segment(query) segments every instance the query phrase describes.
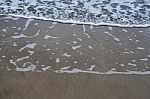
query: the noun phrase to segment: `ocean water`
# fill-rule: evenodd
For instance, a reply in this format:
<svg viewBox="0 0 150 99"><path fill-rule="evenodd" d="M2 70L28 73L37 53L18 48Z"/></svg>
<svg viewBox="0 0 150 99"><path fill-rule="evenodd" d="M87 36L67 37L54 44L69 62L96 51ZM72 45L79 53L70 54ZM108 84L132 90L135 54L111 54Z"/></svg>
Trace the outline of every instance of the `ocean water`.
<svg viewBox="0 0 150 99"><path fill-rule="evenodd" d="M150 0L0 0L0 14L10 15L24 17L30 18L34 18L48 20L53 20L61 22L70 23L88 24L99 25L112 25L117 26L132 27L136 26L137 27L145 27L150 26Z"/></svg>
<svg viewBox="0 0 150 99"><path fill-rule="evenodd" d="M1 27L0 25L0 71L8 71L31 72L44 72L51 71L57 73L81 73L104 74L150 74L150 28L148 27L136 28L138 27L125 27L103 26L84 25L82 24L79 25L75 24L66 24L58 22L52 21L42 21L38 19L16 17L3 15L0 18Z"/></svg>

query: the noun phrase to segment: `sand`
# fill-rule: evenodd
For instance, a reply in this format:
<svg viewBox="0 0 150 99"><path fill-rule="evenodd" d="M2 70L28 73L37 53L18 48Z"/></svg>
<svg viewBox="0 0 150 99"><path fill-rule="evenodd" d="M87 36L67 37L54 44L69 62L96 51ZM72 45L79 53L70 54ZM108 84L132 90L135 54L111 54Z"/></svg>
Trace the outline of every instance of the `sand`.
<svg viewBox="0 0 150 99"><path fill-rule="evenodd" d="M150 79L149 75L144 75L146 76L140 75L110 75L80 74L82 73L74 74L59 74L47 72L37 73L32 73L24 72L26 73L18 72L6 72L2 73L1 71L0 78L0 98L3 99L149 99L150 97L149 91L150 89Z"/></svg>
<svg viewBox="0 0 150 99"><path fill-rule="evenodd" d="M150 87L149 80L150 68L150 28L127 28L104 26L77 25L75 24L64 24L55 22L38 20L19 18L1 17L0 22L1 23L0 30L0 90L0 99L149 99L150 97L149 93Z"/></svg>

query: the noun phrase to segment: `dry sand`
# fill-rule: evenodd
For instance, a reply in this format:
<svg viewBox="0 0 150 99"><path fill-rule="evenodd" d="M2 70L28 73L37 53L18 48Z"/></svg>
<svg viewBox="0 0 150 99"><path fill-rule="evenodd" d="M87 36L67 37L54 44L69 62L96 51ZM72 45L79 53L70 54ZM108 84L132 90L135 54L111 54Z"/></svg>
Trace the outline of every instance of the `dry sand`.
<svg viewBox="0 0 150 99"><path fill-rule="evenodd" d="M99 26L95 27L82 25L68 24L64 24L47 21L36 20L19 18L15 18L11 19L5 17L0 19L0 88L0 99L149 99L150 97L149 90L150 92L150 79L149 75L140 75L145 73L149 73L150 69L150 28L126 28L103 26ZM128 74L133 72L133 71L140 74L139 75L135 75L112 74L113 73L121 73ZM79 71L85 71L89 73L62 73L63 72L77 72ZM106 75L89 74L95 71L99 73L104 73ZM16 72L18 71L30 71L28 72ZM107 75L106 74L110 73L110 75ZM55 73L57 72L62 72L60 73Z"/></svg>

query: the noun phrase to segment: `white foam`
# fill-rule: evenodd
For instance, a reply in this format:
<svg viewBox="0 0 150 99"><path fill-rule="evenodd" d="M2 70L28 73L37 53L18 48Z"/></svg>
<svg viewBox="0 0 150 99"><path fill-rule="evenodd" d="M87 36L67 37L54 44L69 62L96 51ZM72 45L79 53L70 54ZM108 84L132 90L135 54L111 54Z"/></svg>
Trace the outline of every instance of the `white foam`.
<svg viewBox="0 0 150 99"><path fill-rule="evenodd" d="M73 62L76 64L79 62L75 61Z"/></svg>
<svg viewBox="0 0 150 99"><path fill-rule="evenodd" d="M119 42L120 40L118 38L114 37L114 41L115 40Z"/></svg>
<svg viewBox="0 0 150 99"><path fill-rule="evenodd" d="M49 35L45 35L44 38L45 39L49 39L51 37Z"/></svg>
<svg viewBox="0 0 150 99"><path fill-rule="evenodd" d="M76 38L80 41L82 41L82 39L80 38Z"/></svg>
<svg viewBox="0 0 150 99"><path fill-rule="evenodd" d="M36 69L36 65L33 64L29 62L25 62L27 63L24 63L22 67L16 67L16 71L20 71L24 72L31 71L35 71ZM25 67L26 64L31 64L29 66Z"/></svg>
<svg viewBox="0 0 150 99"><path fill-rule="evenodd" d="M34 49L37 44L35 43L31 43L33 44L28 44L25 46L19 49L19 51L21 51L25 49L26 48Z"/></svg>
<svg viewBox="0 0 150 99"><path fill-rule="evenodd" d="M81 47L83 45L80 45L76 46L72 46L72 49L75 50Z"/></svg>
<svg viewBox="0 0 150 99"><path fill-rule="evenodd" d="M47 66L45 67L42 68L43 71L47 71L51 66Z"/></svg>
<svg viewBox="0 0 150 99"><path fill-rule="evenodd" d="M32 21L34 20L30 18L26 21L25 28L22 30L26 30L29 25L31 21Z"/></svg>
<svg viewBox="0 0 150 99"><path fill-rule="evenodd" d="M49 51L52 49L49 48L45 50Z"/></svg>
<svg viewBox="0 0 150 99"><path fill-rule="evenodd" d="M74 44L77 44L77 41L73 41Z"/></svg>
<svg viewBox="0 0 150 99"><path fill-rule="evenodd" d="M15 41L13 44L13 46L18 46Z"/></svg>
<svg viewBox="0 0 150 99"><path fill-rule="evenodd" d="M61 70L65 70L70 68L72 66L68 66L66 67L62 67Z"/></svg>
<svg viewBox="0 0 150 99"><path fill-rule="evenodd" d="M60 62L60 58L57 58L56 61L56 63L59 63Z"/></svg>
<svg viewBox="0 0 150 99"><path fill-rule="evenodd" d="M15 39L24 38L31 38L35 37L39 35L40 30L38 30L35 35L31 36L27 36L23 34L18 35L14 36L11 37Z"/></svg>
<svg viewBox="0 0 150 99"><path fill-rule="evenodd" d="M146 58L144 58L139 60L143 61L148 61L150 59Z"/></svg>
<svg viewBox="0 0 150 99"><path fill-rule="evenodd" d="M56 26L50 26L52 27L48 27L50 28L54 28Z"/></svg>
<svg viewBox="0 0 150 99"><path fill-rule="evenodd" d="M14 60L10 59L9 58L9 62L15 66L16 66L16 62Z"/></svg>
<svg viewBox="0 0 150 99"><path fill-rule="evenodd" d="M69 55L69 54L65 52L66 53L62 54L62 56L69 57L71 57L71 55Z"/></svg>
<svg viewBox="0 0 150 99"><path fill-rule="evenodd" d="M93 25L90 25L90 29L92 30L93 29Z"/></svg>
<svg viewBox="0 0 150 99"><path fill-rule="evenodd" d="M132 63L128 63L129 66L137 66L137 65Z"/></svg>
<svg viewBox="0 0 150 99"><path fill-rule="evenodd" d="M104 75L120 74L119 75L121 74L132 75L134 74L135 75L149 75L150 73L150 71L143 71L145 72L141 71L131 71L127 70L126 72L121 72L115 71L112 69L106 72L90 71L88 71L79 69L76 69L72 70L57 70L52 72L61 73L88 73L93 74Z"/></svg>
<svg viewBox="0 0 150 99"><path fill-rule="evenodd" d="M35 51L29 51L31 50L27 51L30 53L30 56L34 54Z"/></svg>
<svg viewBox="0 0 150 99"><path fill-rule="evenodd" d="M93 47L89 45L88 46L89 49L93 49Z"/></svg>
<svg viewBox="0 0 150 99"><path fill-rule="evenodd" d="M26 59L30 58L28 57L30 56L24 56L26 57L19 58L14 62L18 62L23 60Z"/></svg>
<svg viewBox="0 0 150 99"><path fill-rule="evenodd" d="M0 3L1 3L0 7L4 8L4 11L2 11L2 14L9 13L9 15L20 16L27 17L31 18L32 17L40 19L49 20L55 20L55 23L57 19L55 19L59 17L61 22L78 23L80 24L81 22L77 21L79 20L83 22L81 23L87 24L87 23L99 25L112 25L110 24L121 26L132 26L130 21L133 20L134 23L133 26L140 26L135 24L139 23L134 18L134 16L138 14L136 13L140 13L137 15L141 15L142 18L141 19L143 18L142 22L148 20L149 12L148 14L149 8L146 9L146 13L143 15L142 16L139 10L139 9L143 9L143 5L147 4L148 6L150 3L150 1L148 0L142 0L142 1L146 2L141 4L137 3L140 1L141 3L141 0L111 0L105 2L109 2L109 4L102 4L104 3L102 2L106 0L90 0L91 1L84 0L80 0L81 3L83 3L81 8L78 4L80 2L77 0L34 0L11 0L12 1L10 5L8 5L6 4L6 0L1 0ZM103 14L102 6L106 6L103 8L107 9L108 12L112 12L110 16L115 19L116 19L117 22L114 22L114 20L111 20L108 14ZM124 5L130 8L130 13L133 13L128 15L127 12L129 10L121 9L121 5ZM28 10L28 7L33 7L38 13L35 14ZM83 15L78 15L77 12L73 9L77 9L82 11L86 13ZM100 17L88 17L89 15L87 14L91 14L94 16L101 15L99 21L98 18ZM117 3L117 8L114 8L110 5L114 3ZM45 12L49 11L49 9L52 10L53 14L50 14L44 13ZM75 16L68 18L69 16L72 12L75 13ZM20 9L22 9L24 13L17 11L16 12L17 8ZM56 4L46 4L48 3L45 3L50 1ZM42 14L42 11L38 10L40 8L44 10L43 13ZM112 10L114 9L118 10L116 12L118 13L116 13ZM14 12L14 14L10 14L11 12L12 9ZM139 24L142 26L145 26L144 22L143 24ZM20 8L20 4L23 5L23 9L22 6ZM135 3L136 1L137 5L135 7ZM61 11L57 9L57 8L61 9ZM147 17L147 20L145 20L145 17ZM28 24L25 26L27 27L29 23L28 21ZM53 16L54 19L52 19L52 17L50 16ZM124 12L123 14L119 12ZM77 18L73 18L76 17L78 17ZM76 19L78 18L79 16L79 19ZM87 19L90 18L92 19ZM72 22L73 21L74 21L76 22ZM147 23L150 21L146 22ZM119 24L114 24L117 23ZM123 24L122 22L123 20Z"/></svg>
<svg viewBox="0 0 150 99"><path fill-rule="evenodd" d="M112 27L108 27L110 31L111 29L112 31Z"/></svg>
<svg viewBox="0 0 150 99"><path fill-rule="evenodd" d="M140 41L139 40L135 40L135 43L139 43Z"/></svg>
<svg viewBox="0 0 150 99"><path fill-rule="evenodd" d="M124 32L128 32L128 30L124 29L121 30Z"/></svg>
<svg viewBox="0 0 150 99"><path fill-rule="evenodd" d="M145 24L139 25L141 24L136 25L134 24L135 25L124 24L126 25L120 24L115 23L117 24L114 23L103 23L105 22L98 23L88 22L84 22L72 20L65 20L55 19L42 17L30 16L26 16L20 15L8 14L11 16L18 17L27 18L38 19L43 20L47 20L51 21L64 23L77 24L91 25L96 26L111 26L126 27L149 27L150 25L150 24ZM6 15L4 14L0 14L1 15Z"/></svg>
<svg viewBox="0 0 150 99"><path fill-rule="evenodd" d="M20 61L24 61L22 60L27 59L30 57L28 56L24 56L26 57L17 58L17 60L15 62L13 59L9 59L9 62L15 66L17 66L17 64L16 63Z"/></svg>
<svg viewBox="0 0 150 99"><path fill-rule="evenodd" d="M2 29L3 33L4 32L8 31L6 29Z"/></svg>
<svg viewBox="0 0 150 99"><path fill-rule="evenodd" d="M7 57L3 55L2 58L3 58Z"/></svg>
<svg viewBox="0 0 150 99"><path fill-rule="evenodd" d="M142 47L137 47L138 50L144 50L144 48Z"/></svg>
<svg viewBox="0 0 150 99"><path fill-rule="evenodd" d="M83 71L77 68L73 68L72 70L68 70L64 69L54 71L57 73L79 73Z"/></svg>
<svg viewBox="0 0 150 99"><path fill-rule="evenodd" d="M128 52L121 52L124 54L131 54Z"/></svg>
<svg viewBox="0 0 150 99"><path fill-rule="evenodd" d="M91 65L91 67L86 70L92 71L96 66L95 65Z"/></svg>
<svg viewBox="0 0 150 99"><path fill-rule="evenodd" d="M59 37L47 35L46 36L45 34L44 39L54 38L55 39L59 38Z"/></svg>
<svg viewBox="0 0 150 99"><path fill-rule="evenodd" d="M76 37L78 35L74 34L72 35Z"/></svg>
<svg viewBox="0 0 150 99"><path fill-rule="evenodd" d="M83 33L87 32L86 31L85 25L83 25Z"/></svg>
<svg viewBox="0 0 150 99"><path fill-rule="evenodd" d="M23 38L28 37L23 34L19 34L21 35L13 36L11 37L14 38L18 38L16 39L20 38Z"/></svg>
<svg viewBox="0 0 150 99"><path fill-rule="evenodd" d="M84 34L88 37L86 38L90 38L90 35L87 33L82 33Z"/></svg>
<svg viewBox="0 0 150 99"><path fill-rule="evenodd" d="M113 37L114 40L118 42L120 41L119 38L116 37L110 33L106 31L104 33L109 35L109 36Z"/></svg>
<svg viewBox="0 0 150 99"><path fill-rule="evenodd" d="M120 66L126 66L124 64L120 64Z"/></svg>

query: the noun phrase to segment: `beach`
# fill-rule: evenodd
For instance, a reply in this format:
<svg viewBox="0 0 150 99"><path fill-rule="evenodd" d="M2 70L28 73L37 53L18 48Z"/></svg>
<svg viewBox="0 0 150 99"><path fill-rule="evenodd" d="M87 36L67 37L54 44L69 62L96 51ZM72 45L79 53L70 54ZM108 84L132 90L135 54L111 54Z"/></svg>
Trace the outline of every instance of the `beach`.
<svg viewBox="0 0 150 99"><path fill-rule="evenodd" d="M149 85L150 79L149 75L105 75L87 74L83 73L73 74L61 74L46 72L39 73L27 72L1 72L0 75L0 98L3 99L149 99L150 95L149 96L150 83Z"/></svg>
<svg viewBox="0 0 150 99"><path fill-rule="evenodd" d="M140 28L135 27L129 28L125 27L105 26L98 26L78 24L70 24L61 23L53 21L48 21L35 19L14 17L10 16L1 16L0 21L1 24L0 29L0 87L0 99L128 99L149 99L150 95L149 96L150 83L149 85L150 77L149 78L150 70L150 27Z"/></svg>
<svg viewBox="0 0 150 99"><path fill-rule="evenodd" d="M150 0L0 0L0 99L150 99L150 54Z"/></svg>
<svg viewBox="0 0 150 99"><path fill-rule="evenodd" d="M1 50L0 52L1 58L0 66L1 70L12 71L24 71L22 72L28 71L41 72L49 70L49 71L59 73L76 73L80 72L100 74L150 74L150 43L149 45L150 39L150 28L129 28L106 26L93 26L87 25L67 24L49 21L29 19L16 17L6 16L0 20L2 24L0 28L1 32L1 42L0 46Z"/></svg>

